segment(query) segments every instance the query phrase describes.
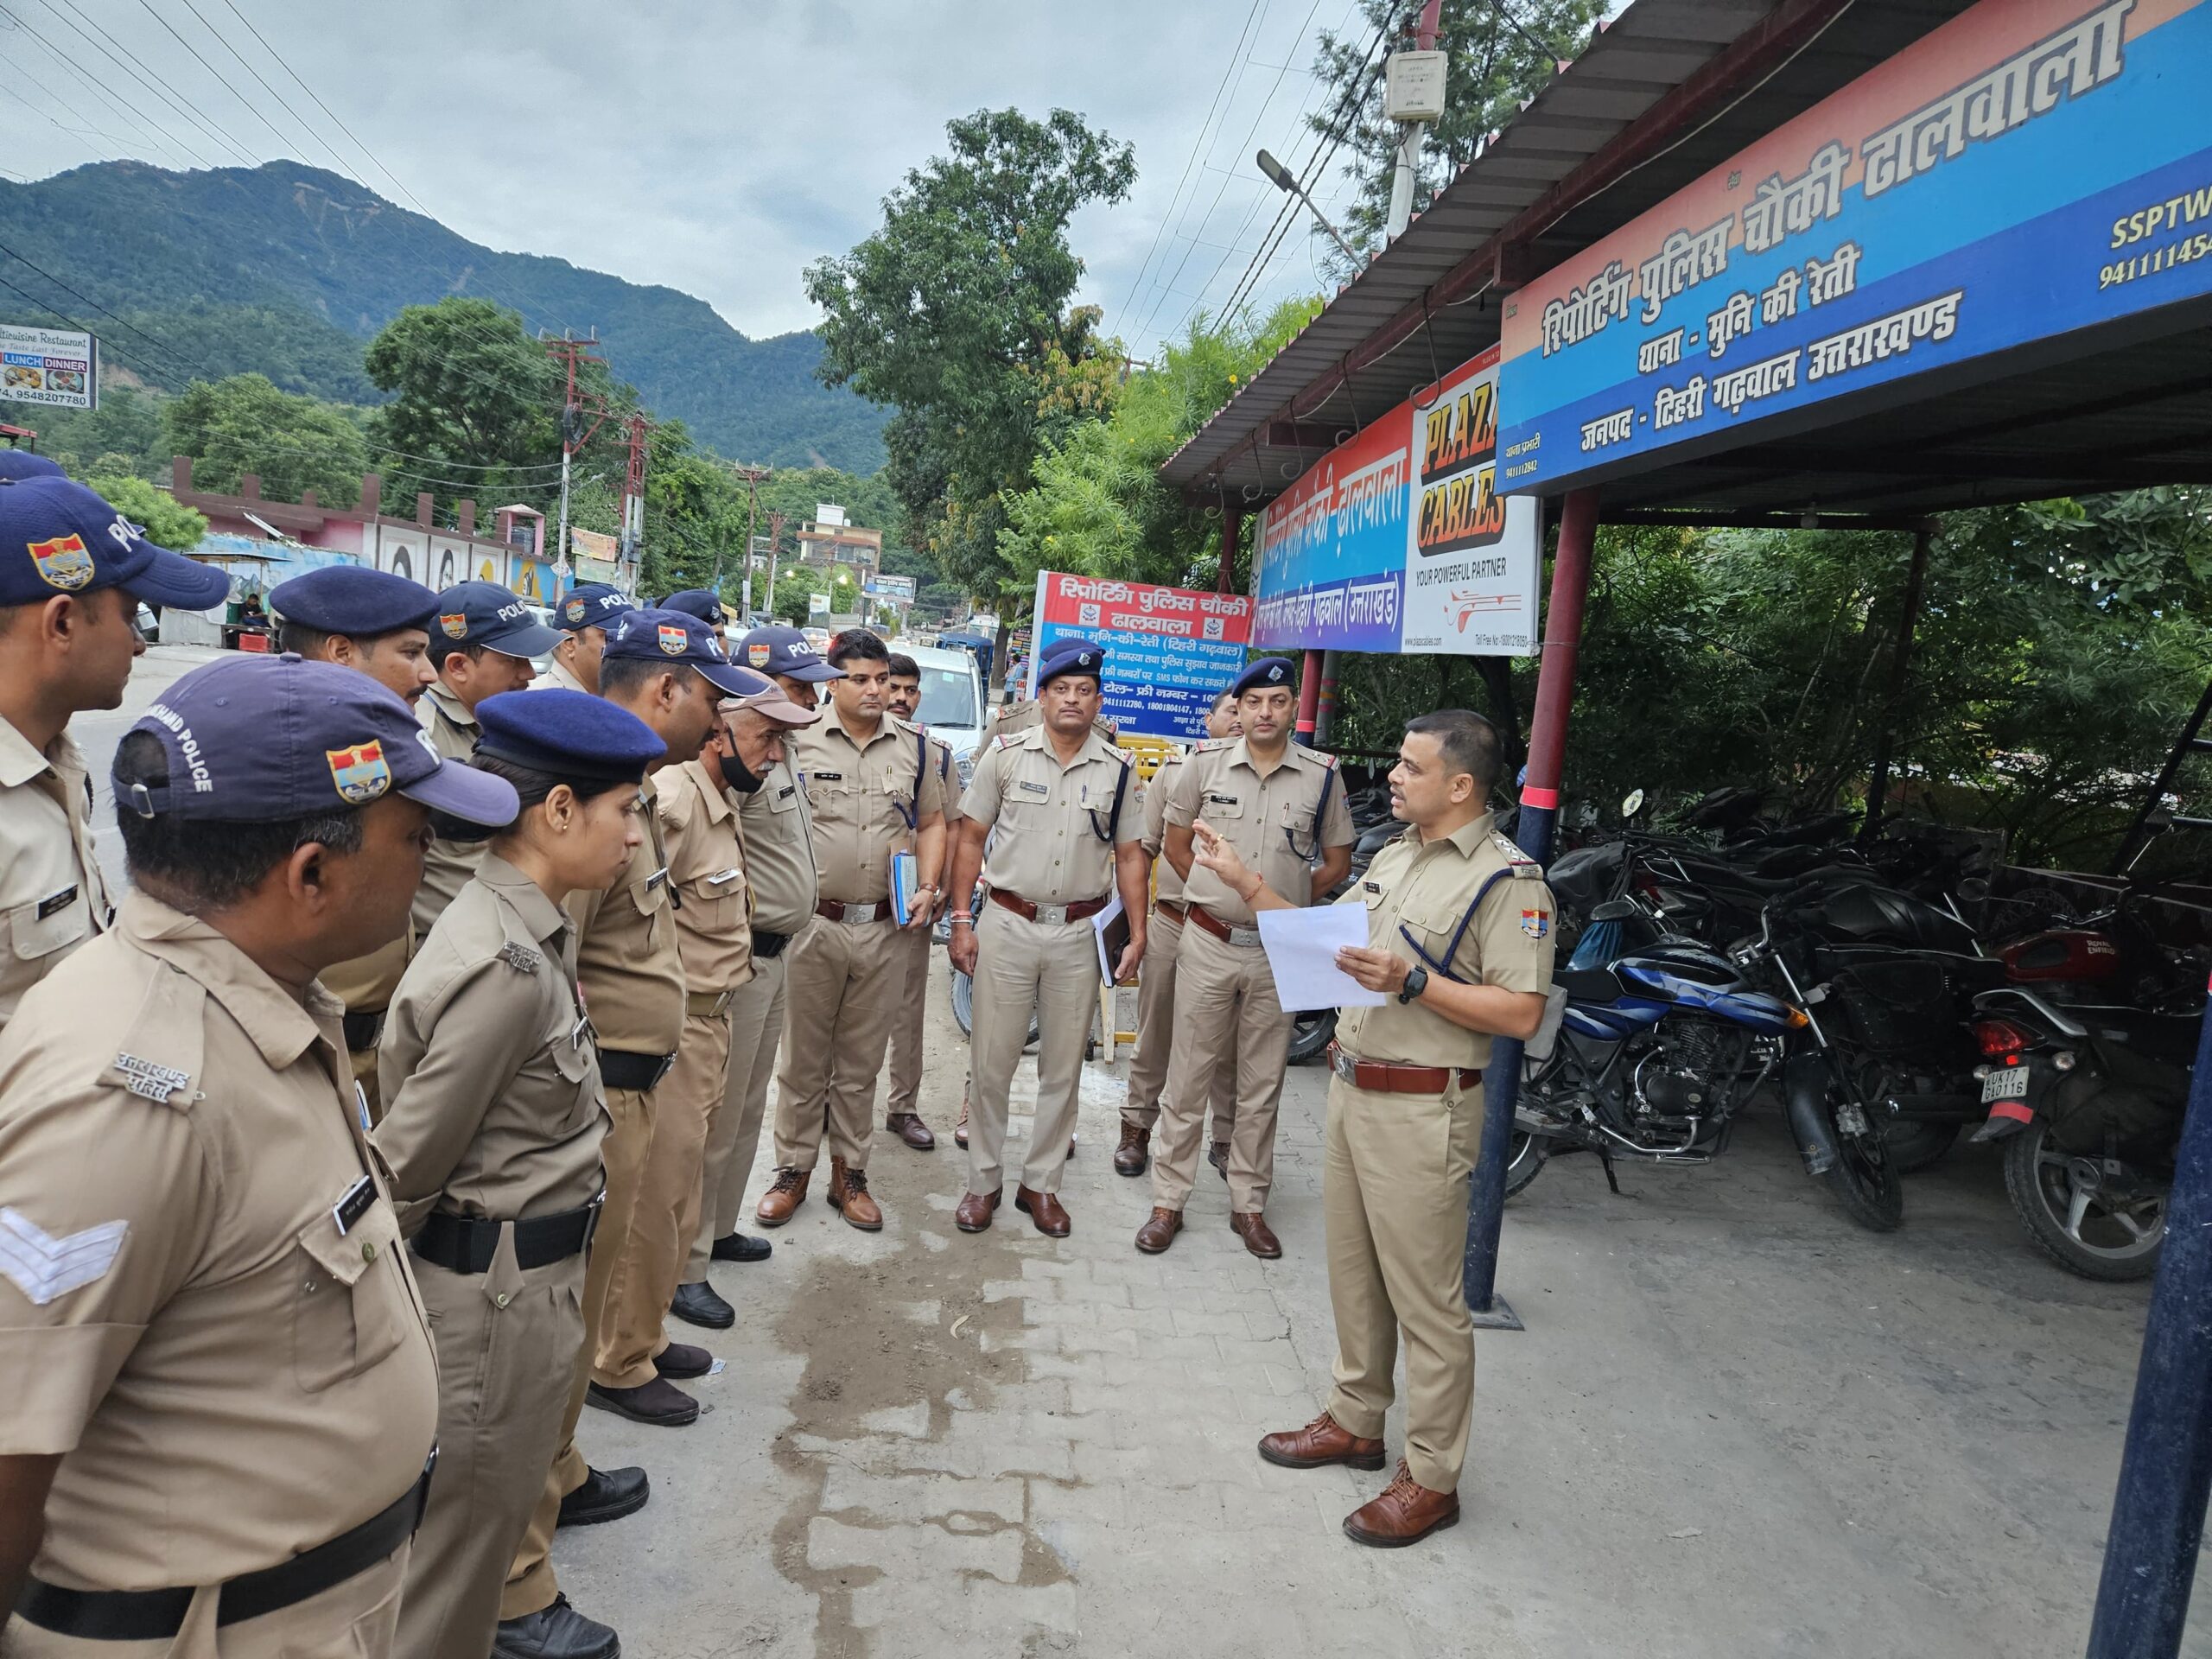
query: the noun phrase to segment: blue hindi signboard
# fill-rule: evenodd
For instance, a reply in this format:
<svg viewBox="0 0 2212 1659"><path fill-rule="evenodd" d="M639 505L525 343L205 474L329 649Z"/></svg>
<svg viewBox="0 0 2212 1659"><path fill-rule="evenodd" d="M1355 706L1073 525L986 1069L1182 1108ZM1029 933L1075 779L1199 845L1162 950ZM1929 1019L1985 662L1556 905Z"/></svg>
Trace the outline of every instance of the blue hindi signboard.
<svg viewBox="0 0 2212 1659"><path fill-rule="evenodd" d="M2202 0L1984 0L1506 302L1500 490L1552 494L1682 442L1709 449L1743 441L1765 418L1987 354L2212 294L2212 3Z"/></svg>
<svg viewBox="0 0 2212 1659"><path fill-rule="evenodd" d="M1106 653L1102 677L1103 714L1122 733L1192 741L1205 736L1204 716L1243 668L1251 632L1252 601L1246 595L1186 589L1046 571L1039 573L1034 613L1034 648L1025 677L1025 695L1034 696L1036 664L1054 641L1074 635L1102 645Z"/></svg>

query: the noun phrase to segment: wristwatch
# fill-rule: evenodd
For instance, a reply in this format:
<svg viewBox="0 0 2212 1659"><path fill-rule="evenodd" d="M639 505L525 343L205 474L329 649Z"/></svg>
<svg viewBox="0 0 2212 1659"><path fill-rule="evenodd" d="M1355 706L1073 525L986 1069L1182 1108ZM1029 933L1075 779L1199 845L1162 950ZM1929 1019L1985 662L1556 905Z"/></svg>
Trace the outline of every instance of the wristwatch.
<svg viewBox="0 0 2212 1659"><path fill-rule="evenodd" d="M1397 1001L1402 1004L1411 1004L1424 994L1429 976L1426 969L1415 965L1409 969L1401 991L1397 995Z"/></svg>

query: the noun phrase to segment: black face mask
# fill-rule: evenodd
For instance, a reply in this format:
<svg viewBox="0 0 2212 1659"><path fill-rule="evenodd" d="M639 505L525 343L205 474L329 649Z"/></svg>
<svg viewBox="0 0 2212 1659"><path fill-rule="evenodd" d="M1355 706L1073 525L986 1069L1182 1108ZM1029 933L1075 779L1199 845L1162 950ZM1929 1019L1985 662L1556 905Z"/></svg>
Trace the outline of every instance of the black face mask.
<svg viewBox="0 0 2212 1659"><path fill-rule="evenodd" d="M741 794L749 795L758 792L763 786L765 779L749 770L734 753L724 753L719 757L719 765L723 780L728 786Z"/></svg>

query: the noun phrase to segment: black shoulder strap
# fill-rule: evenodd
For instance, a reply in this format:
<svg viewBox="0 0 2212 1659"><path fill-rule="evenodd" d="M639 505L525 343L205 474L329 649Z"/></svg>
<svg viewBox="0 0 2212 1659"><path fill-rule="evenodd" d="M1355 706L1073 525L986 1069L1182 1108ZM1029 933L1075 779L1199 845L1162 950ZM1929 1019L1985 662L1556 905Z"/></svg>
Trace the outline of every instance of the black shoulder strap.
<svg viewBox="0 0 2212 1659"><path fill-rule="evenodd" d="M1322 849L1321 838L1325 814L1337 779L1338 767L1329 766L1325 772L1324 786L1318 801L1312 834L1312 844L1318 857Z"/></svg>
<svg viewBox="0 0 2212 1659"><path fill-rule="evenodd" d="M918 815L918 804L928 766L928 739L925 731L918 726L916 731L918 744L918 767L914 797L917 813Z"/></svg>
<svg viewBox="0 0 2212 1659"><path fill-rule="evenodd" d="M1484 882L1464 913L1440 961L1429 956L1403 922L1400 924L1400 931L1429 969L1441 977L1456 983L1462 982L1451 969L1468 930L1491 888L1501 880L1510 879L1513 873L1511 866L1491 874Z"/></svg>
<svg viewBox="0 0 2212 1659"><path fill-rule="evenodd" d="M1117 836L1119 816L1122 807L1129 776L1135 767L1125 760L1122 765L1121 772L1109 814L1108 841L1109 846L1115 843Z"/></svg>

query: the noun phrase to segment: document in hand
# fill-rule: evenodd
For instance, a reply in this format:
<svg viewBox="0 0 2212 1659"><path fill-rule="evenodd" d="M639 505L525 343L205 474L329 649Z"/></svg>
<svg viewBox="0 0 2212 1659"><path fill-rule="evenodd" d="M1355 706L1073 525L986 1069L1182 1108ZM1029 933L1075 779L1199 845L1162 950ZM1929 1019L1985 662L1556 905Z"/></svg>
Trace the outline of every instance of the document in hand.
<svg viewBox="0 0 2212 1659"><path fill-rule="evenodd" d="M902 928L911 920L912 903L918 878L916 856L912 852L901 851L892 854L889 863L889 885L895 922Z"/></svg>
<svg viewBox="0 0 2212 1659"><path fill-rule="evenodd" d="M1093 921L1100 962L1102 982L1109 985L1115 982L1115 969L1130 941L1131 927L1118 893L1110 898L1106 908L1095 915Z"/></svg>
<svg viewBox="0 0 2212 1659"><path fill-rule="evenodd" d="M1384 993L1365 989L1335 964L1336 951L1346 948L1364 948L1368 945L1367 915L1363 906L1326 904L1306 908L1263 910L1256 915L1262 944L1274 977L1280 1007L1290 1012L1382 1005Z"/></svg>

